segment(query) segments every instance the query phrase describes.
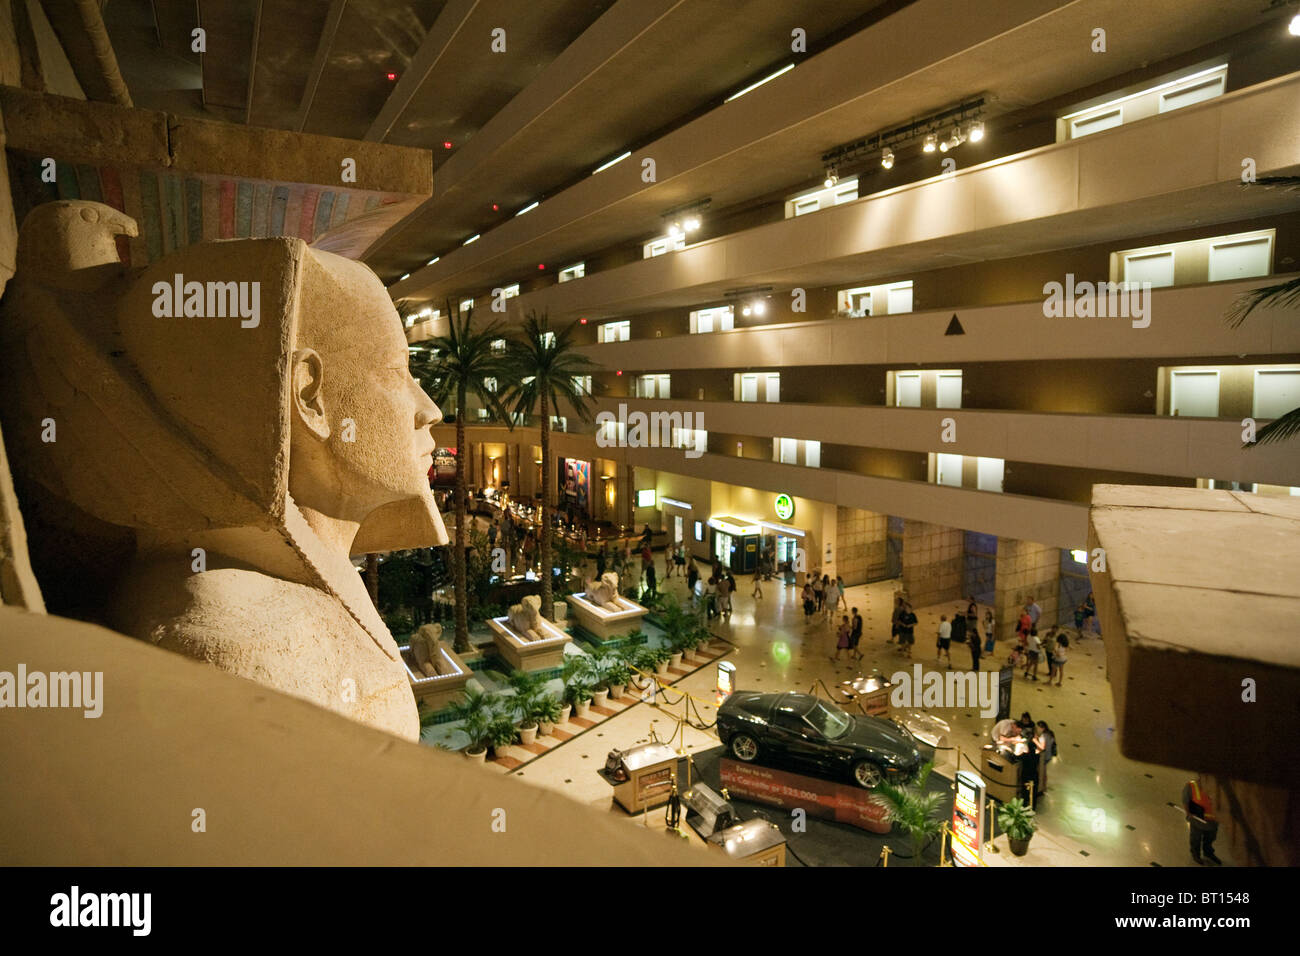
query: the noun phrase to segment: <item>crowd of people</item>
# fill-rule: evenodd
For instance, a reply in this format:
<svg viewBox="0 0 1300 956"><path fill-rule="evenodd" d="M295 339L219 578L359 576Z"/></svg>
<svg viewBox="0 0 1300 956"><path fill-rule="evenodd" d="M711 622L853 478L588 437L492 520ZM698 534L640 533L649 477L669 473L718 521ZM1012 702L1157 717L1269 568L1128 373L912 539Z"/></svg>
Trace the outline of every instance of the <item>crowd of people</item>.
<svg viewBox="0 0 1300 956"><path fill-rule="evenodd" d="M1057 743L1055 734L1044 720L1035 721L1026 710L1018 719L1008 717L994 725L991 735L995 746L1001 752L1018 760L1022 768L1020 779L1025 782L1033 782L1034 786L1026 796L1032 805L1036 805L1038 797L1048 790L1048 765L1057 754Z"/></svg>

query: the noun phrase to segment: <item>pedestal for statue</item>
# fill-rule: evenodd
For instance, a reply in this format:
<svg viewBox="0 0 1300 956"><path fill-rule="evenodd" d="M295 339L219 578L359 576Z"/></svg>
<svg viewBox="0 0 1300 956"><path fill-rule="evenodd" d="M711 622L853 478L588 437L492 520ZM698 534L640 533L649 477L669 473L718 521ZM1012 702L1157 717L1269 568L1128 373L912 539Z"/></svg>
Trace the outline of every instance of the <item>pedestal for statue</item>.
<svg viewBox="0 0 1300 956"><path fill-rule="evenodd" d="M399 647L414 697L434 711L441 710L457 700L463 695L467 682L473 674L471 668L462 661L447 642L440 640L441 626L436 624L424 625L412 638L410 643Z"/></svg>
<svg viewBox="0 0 1300 956"><path fill-rule="evenodd" d="M626 636L640 629L648 609L634 601L620 595L618 589L618 576L611 572L605 574L598 580L588 581L585 592L568 595L565 599L572 609L578 625L603 642Z"/></svg>
<svg viewBox="0 0 1300 956"><path fill-rule="evenodd" d="M506 616L488 621L497 650L513 669L532 671L560 668L563 664L564 646L572 640L568 633L539 615L540 600L535 596L524 597L520 605L515 605Z"/></svg>
<svg viewBox="0 0 1300 956"><path fill-rule="evenodd" d="M742 762L724 756L719 760L721 783L733 798L739 797L791 811L800 807L809 815L829 819L876 833L888 833L893 828L887 817L887 807L870 792L854 785L805 775L787 770Z"/></svg>

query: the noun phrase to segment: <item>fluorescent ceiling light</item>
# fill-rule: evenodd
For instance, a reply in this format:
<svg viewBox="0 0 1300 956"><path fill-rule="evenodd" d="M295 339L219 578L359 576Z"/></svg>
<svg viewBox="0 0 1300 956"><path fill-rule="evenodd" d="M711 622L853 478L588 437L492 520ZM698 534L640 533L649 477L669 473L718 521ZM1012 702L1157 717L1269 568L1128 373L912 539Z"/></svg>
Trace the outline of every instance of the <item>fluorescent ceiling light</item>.
<svg viewBox="0 0 1300 956"><path fill-rule="evenodd" d="M539 201L535 201L518 211L515 215L517 216L522 215L538 207L540 203Z"/></svg>
<svg viewBox="0 0 1300 956"><path fill-rule="evenodd" d="M631 155L631 151L629 150L593 170L592 175L594 175L611 167Z"/></svg>
<svg viewBox="0 0 1300 956"><path fill-rule="evenodd" d="M794 64L790 63L768 76L743 89L727 98L724 102L730 102L767 83L794 68Z"/></svg>
<svg viewBox="0 0 1300 956"><path fill-rule="evenodd" d="M410 273L405 273L407 274L403 274L400 278L399 281L404 281L410 278Z"/></svg>
<svg viewBox="0 0 1300 956"><path fill-rule="evenodd" d="M467 245L479 239L481 234L476 234L464 241L462 245Z"/></svg>
<svg viewBox="0 0 1300 956"><path fill-rule="evenodd" d="M428 261L426 265L430 266L440 261L440 256L436 256Z"/></svg>

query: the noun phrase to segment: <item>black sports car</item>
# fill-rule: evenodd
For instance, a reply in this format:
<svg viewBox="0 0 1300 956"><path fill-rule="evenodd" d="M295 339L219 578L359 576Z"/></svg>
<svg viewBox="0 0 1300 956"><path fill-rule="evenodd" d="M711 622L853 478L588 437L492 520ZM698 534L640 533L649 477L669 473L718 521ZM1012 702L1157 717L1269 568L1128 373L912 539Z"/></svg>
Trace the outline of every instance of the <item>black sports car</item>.
<svg viewBox="0 0 1300 956"><path fill-rule="evenodd" d="M719 708L717 725L721 741L733 757L745 762L758 762L833 777L847 778L869 790L884 780L899 781L911 778L924 762L915 738L901 725L886 719L846 713L833 704L807 694L739 692L733 693Z"/></svg>

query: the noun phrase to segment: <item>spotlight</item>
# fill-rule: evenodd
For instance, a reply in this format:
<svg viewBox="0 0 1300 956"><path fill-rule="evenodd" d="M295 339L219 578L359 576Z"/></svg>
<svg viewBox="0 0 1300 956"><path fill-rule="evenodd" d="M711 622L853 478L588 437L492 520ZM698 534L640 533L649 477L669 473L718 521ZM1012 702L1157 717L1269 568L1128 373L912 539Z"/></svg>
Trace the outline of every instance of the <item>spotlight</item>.
<svg viewBox="0 0 1300 956"><path fill-rule="evenodd" d="M837 184L839 179L836 169L833 167L828 167L826 171L826 177L824 181L825 188L831 188Z"/></svg>
<svg viewBox="0 0 1300 956"><path fill-rule="evenodd" d="M751 313L751 308L748 306L744 306L742 310L742 316L749 316Z"/></svg>
<svg viewBox="0 0 1300 956"><path fill-rule="evenodd" d="M1300 14L1296 14L1290 21L1288 29L1289 34L1293 36L1300 36Z"/></svg>
<svg viewBox="0 0 1300 956"><path fill-rule="evenodd" d="M950 146L949 140L945 140L939 143L939 150L945 153L949 150Z"/></svg>
<svg viewBox="0 0 1300 956"><path fill-rule="evenodd" d="M923 152L931 153L935 151L938 144L936 134L931 133L926 135L924 139Z"/></svg>
<svg viewBox="0 0 1300 956"><path fill-rule="evenodd" d="M753 304L752 309L754 314L760 316L765 315L765 303L761 301L758 301Z"/></svg>
<svg viewBox="0 0 1300 956"><path fill-rule="evenodd" d="M881 159L881 163L882 167L888 170L893 168L895 158L893 152L889 148L885 148L882 152Z"/></svg>
<svg viewBox="0 0 1300 956"><path fill-rule="evenodd" d="M680 222L674 222L670 227L669 233L672 238L675 239L682 237L683 233Z"/></svg>
<svg viewBox="0 0 1300 956"><path fill-rule="evenodd" d="M697 231L700 227L700 220L694 216L685 220L685 231L690 232Z"/></svg>
<svg viewBox="0 0 1300 956"><path fill-rule="evenodd" d="M969 139L972 142L980 142L984 137L985 130L983 122L975 122L970 126Z"/></svg>

